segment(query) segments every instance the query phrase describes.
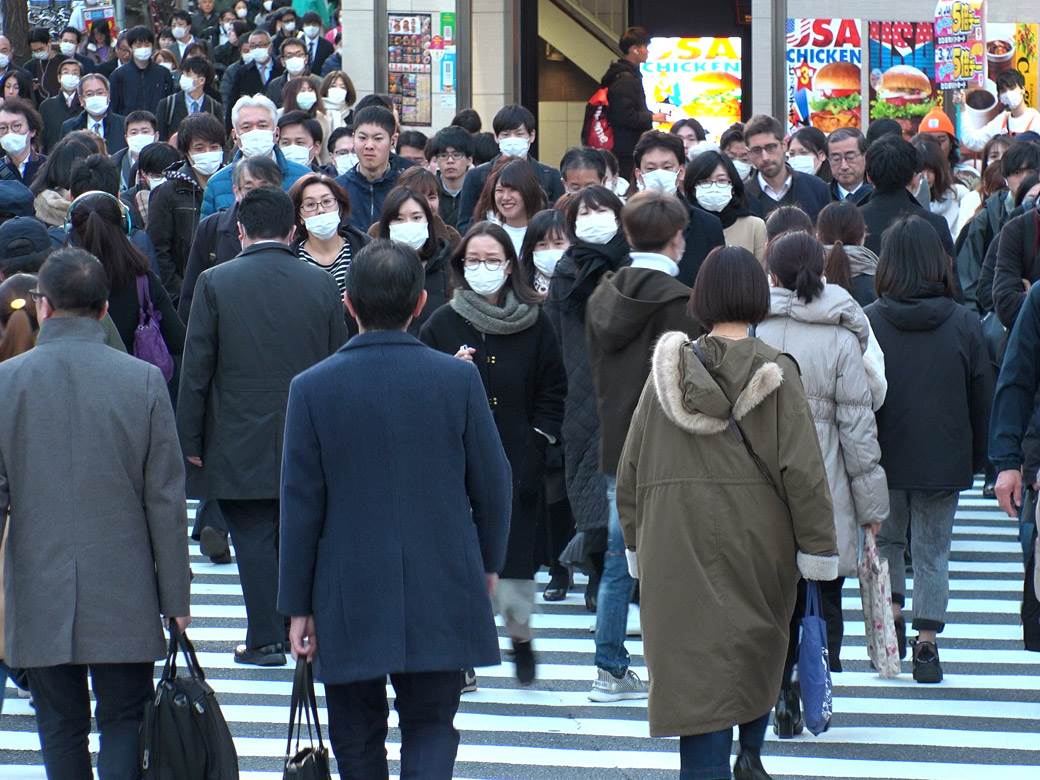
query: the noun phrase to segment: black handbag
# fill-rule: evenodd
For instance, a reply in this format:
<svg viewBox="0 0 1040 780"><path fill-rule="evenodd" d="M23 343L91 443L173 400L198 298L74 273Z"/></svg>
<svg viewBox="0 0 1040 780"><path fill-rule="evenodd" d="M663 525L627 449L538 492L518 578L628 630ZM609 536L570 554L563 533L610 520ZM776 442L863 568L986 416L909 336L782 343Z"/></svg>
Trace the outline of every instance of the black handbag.
<svg viewBox="0 0 1040 780"><path fill-rule="evenodd" d="M211 688L206 682L190 639L171 622L168 655L154 697L147 703L141 733L141 767L143 780L239 780L238 755L231 734ZM187 676L177 676L177 651L182 652L186 665Z"/></svg>
<svg viewBox="0 0 1040 780"><path fill-rule="evenodd" d="M283 775L283 780L331 780L328 752L323 743L314 688L312 664L301 656L297 660L291 701L288 737ZM309 745L301 749L300 740L304 719L306 719ZM313 730L317 732L318 746L314 746L314 734L312 730L313 720ZM292 752L294 733L296 738L295 753Z"/></svg>

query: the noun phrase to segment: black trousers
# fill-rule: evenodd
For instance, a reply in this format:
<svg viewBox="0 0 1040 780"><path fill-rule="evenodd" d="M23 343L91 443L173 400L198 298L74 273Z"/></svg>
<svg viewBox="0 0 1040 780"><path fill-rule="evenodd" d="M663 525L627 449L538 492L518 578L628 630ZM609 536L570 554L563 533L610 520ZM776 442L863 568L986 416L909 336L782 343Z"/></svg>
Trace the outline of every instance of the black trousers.
<svg viewBox="0 0 1040 780"><path fill-rule="evenodd" d="M451 780L460 737L453 724L460 700L460 671L391 674L390 679L395 691L395 708L399 716L401 736L400 780ZM330 738L338 765L340 780L388 780L389 774L385 745L389 710L385 687L386 677L347 684L325 686Z"/></svg>
<svg viewBox="0 0 1040 780"><path fill-rule="evenodd" d="M286 642L285 619L277 613L279 501L274 499L256 500L233 500L219 499L219 506L228 528L234 547L248 620L246 646L251 649Z"/></svg>
<svg viewBox="0 0 1040 780"><path fill-rule="evenodd" d="M140 777L139 756L139 732L146 703L153 694L153 663L65 665L27 669L29 684L35 706L37 726L48 780L93 780L88 742L91 715L87 678L89 672L96 702L95 713L100 734L100 748L97 765L99 780L136 780Z"/></svg>
<svg viewBox="0 0 1040 780"><path fill-rule="evenodd" d="M834 672L842 672L840 656L843 641L844 625L842 606L842 590L845 580L844 576L833 580L819 582L823 617L826 623L830 670ZM806 592L806 583L801 579L798 584L798 596L796 606L791 619L789 644L782 683L785 688L790 685L794 667L798 660L799 640L801 621L805 614Z"/></svg>

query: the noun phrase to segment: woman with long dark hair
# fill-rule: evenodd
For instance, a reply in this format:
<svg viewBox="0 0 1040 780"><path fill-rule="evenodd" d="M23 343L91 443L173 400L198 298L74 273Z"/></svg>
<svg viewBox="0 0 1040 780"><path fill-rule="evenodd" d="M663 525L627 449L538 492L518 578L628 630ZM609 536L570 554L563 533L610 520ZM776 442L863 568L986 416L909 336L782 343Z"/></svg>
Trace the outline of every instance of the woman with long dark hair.
<svg viewBox="0 0 1040 780"><path fill-rule="evenodd" d="M928 184L930 199L928 207L931 212L943 216L947 221L952 236L956 239L960 230L960 200L969 193L965 186L956 181L948 159L943 153L938 144L925 137L914 140L914 145L923 158L924 166L924 176Z"/></svg>
<svg viewBox="0 0 1040 780"><path fill-rule="evenodd" d="M748 205L744 184L732 161L726 156L714 151L706 151L695 156L687 165L683 181L684 194L690 203L717 215L721 221L727 246L740 246L750 251L764 264L767 238L765 221L752 214Z"/></svg>
<svg viewBox="0 0 1040 780"><path fill-rule="evenodd" d="M911 216L897 221L884 233L876 283L879 298L865 310L884 353L889 389L885 404L876 414L882 464L887 476L891 509L878 537L879 549L889 563L893 606L901 656L905 654L906 632L903 608L905 602L907 529L912 525L913 625L919 635L913 642L913 678L920 683L939 683L943 676L936 640L946 623L949 558L958 493L972 485L974 474L982 471L986 460L989 411L994 384L978 315L954 301L950 262L934 229L923 218Z"/></svg>
<svg viewBox="0 0 1040 780"><path fill-rule="evenodd" d="M513 244L514 254L519 254L529 220L546 206L544 193L527 161L503 156L495 165L485 184L473 213L473 221L491 220L499 224L509 236Z"/></svg>
<svg viewBox="0 0 1040 780"><path fill-rule="evenodd" d="M458 284L451 301L432 314L420 332L420 339L433 348L474 364L480 373L513 475L513 504L506 560L493 599L512 642L517 681L529 685L537 675L530 620L534 606L537 539L536 532L545 514L544 471L546 446L560 438L566 390L566 377L554 332L540 306L539 298L519 273L512 240L500 226L482 220L470 227L450 261Z"/></svg>
<svg viewBox="0 0 1040 780"><path fill-rule="evenodd" d="M835 201L821 210L816 222L816 235L827 251L825 273L828 283L839 285L847 290L861 306L867 306L876 299L875 278L878 258L872 251L863 245L866 233L866 225L859 208L849 201Z"/></svg>
<svg viewBox="0 0 1040 780"><path fill-rule="evenodd" d="M519 268L525 279L544 300L547 296L559 262L572 242L568 230L565 213L558 209L546 209L537 213L531 220L518 258Z"/></svg>

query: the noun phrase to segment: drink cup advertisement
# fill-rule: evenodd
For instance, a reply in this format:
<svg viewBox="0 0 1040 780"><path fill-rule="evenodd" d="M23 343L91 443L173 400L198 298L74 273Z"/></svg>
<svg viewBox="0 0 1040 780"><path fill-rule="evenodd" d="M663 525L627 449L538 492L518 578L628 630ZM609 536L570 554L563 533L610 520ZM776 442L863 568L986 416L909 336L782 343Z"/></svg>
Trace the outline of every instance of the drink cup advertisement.
<svg viewBox="0 0 1040 780"><path fill-rule="evenodd" d="M860 21L856 19L788 19L786 25L786 58L788 101L788 131L793 132L804 127L815 127L826 133L845 127L861 128L863 103L861 87L862 46Z"/></svg>

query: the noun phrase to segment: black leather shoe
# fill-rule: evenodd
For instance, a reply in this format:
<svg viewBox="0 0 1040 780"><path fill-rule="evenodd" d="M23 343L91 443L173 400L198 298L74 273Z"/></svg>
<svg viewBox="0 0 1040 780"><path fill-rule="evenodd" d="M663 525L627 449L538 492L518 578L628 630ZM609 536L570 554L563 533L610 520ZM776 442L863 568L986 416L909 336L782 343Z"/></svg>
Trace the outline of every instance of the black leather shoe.
<svg viewBox="0 0 1040 780"><path fill-rule="evenodd" d="M771 776L765 770L761 762L760 751L750 748L742 748L733 768L733 780L772 780Z"/></svg>
<svg viewBox="0 0 1040 780"><path fill-rule="evenodd" d="M565 600L568 594L570 583L570 579L569 572L565 569L553 572L552 576L543 593L543 599L547 602L556 602Z"/></svg>
<svg viewBox="0 0 1040 780"><path fill-rule="evenodd" d="M284 646L280 644L272 644L256 648L250 649L243 645L237 646L234 653L234 659L236 663L247 665L253 665L266 667L275 666L283 666L287 663Z"/></svg>
<svg viewBox="0 0 1040 780"><path fill-rule="evenodd" d="M913 649L913 677L918 683L929 684L940 683L943 679L943 674L936 643L932 642L922 641L918 638L911 642Z"/></svg>
<svg viewBox="0 0 1040 780"><path fill-rule="evenodd" d="M461 693L467 693L475 692L478 690L477 681L477 677L473 668L468 668L461 671Z"/></svg>
<svg viewBox="0 0 1040 780"><path fill-rule="evenodd" d="M782 688L774 712L773 731L781 739L790 739L802 733L804 729L804 724L801 714L798 690L793 686Z"/></svg>
<svg viewBox="0 0 1040 780"><path fill-rule="evenodd" d="M516 640L512 640L513 652L513 658L515 665L517 681L524 685L529 685L534 681L536 674L536 660L531 641L522 642Z"/></svg>
<svg viewBox="0 0 1040 780"><path fill-rule="evenodd" d="M231 563L232 559L228 542L228 536L217 529L207 526L200 532L200 551L216 564L224 564Z"/></svg>
<svg viewBox="0 0 1040 780"><path fill-rule="evenodd" d="M584 598L587 611L594 614L597 610L597 599L600 576L595 572L589 576L585 591Z"/></svg>

